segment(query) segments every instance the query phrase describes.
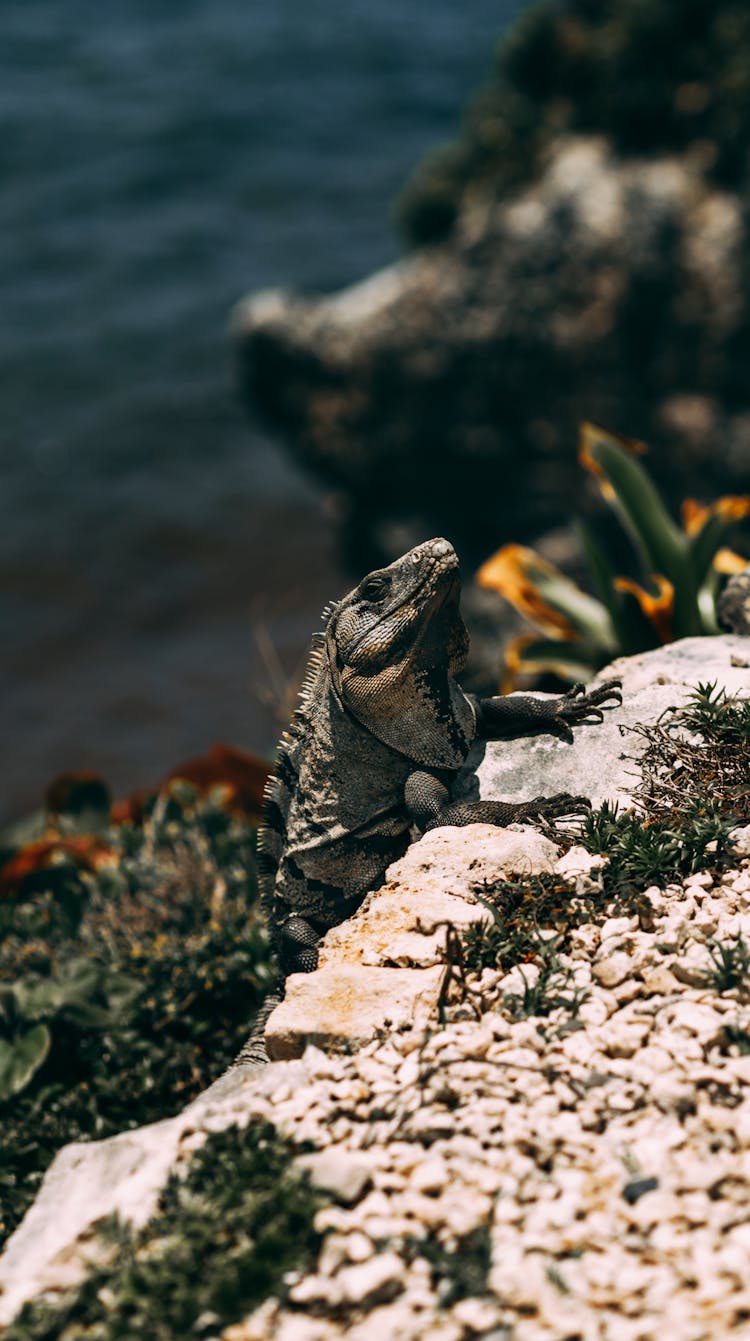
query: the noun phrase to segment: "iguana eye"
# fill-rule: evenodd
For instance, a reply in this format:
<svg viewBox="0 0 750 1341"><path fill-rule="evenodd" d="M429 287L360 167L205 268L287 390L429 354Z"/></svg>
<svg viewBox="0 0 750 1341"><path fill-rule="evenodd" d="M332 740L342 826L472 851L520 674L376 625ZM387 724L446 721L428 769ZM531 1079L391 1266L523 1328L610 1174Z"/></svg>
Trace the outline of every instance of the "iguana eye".
<svg viewBox="0 0 750 1341"><path fill-rule="evenodd" d="M362 590L362 594L366 600L375 601L383 597L387 592L389 585L387 579L380 577L375 577L367 580L364 584Z"/></svg>

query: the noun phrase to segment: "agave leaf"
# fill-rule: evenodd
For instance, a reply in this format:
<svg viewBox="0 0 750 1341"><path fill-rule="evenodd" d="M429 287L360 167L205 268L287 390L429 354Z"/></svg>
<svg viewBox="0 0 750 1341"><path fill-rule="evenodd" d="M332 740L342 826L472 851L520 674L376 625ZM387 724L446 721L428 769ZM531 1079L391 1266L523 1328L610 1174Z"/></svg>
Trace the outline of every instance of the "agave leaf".
<svg viewBox="0 0 750 1341"><path fill-rule="evenodd" d="M479 585L499 592L542 633L552 639L572 641L584 638L592 642L605 653L615 646L615 633L607 609L600 601L584 592L560 572L556 567L528 548L517 544L510 544L501 548L477 571L476 580Z"/></svg>
<svg viewBox="0 0 750 1341"><path fill-rule="evenodd" d="M510 642L505 651L501 692L509 693L517 686L519 676L526 674L538 674L543 671L553 673L572 683L589 677L603 662L599 648L580 642L565 642L554 639L539 639L534 635L522 635Z"/></svg>
<svg viewBox="0 0 750 1341"><path fill-rule="evenodd" d="M615 579L615 586L617 590L634 596L642 612L653 628L662 644L672 641L673 635L674 601L675 592L673 584L661 574L652 574L651 580L658 590L655 596L639 584L627 578L619 577Z"/></svg>
<svg viewBox="0 0 750 1341"><path fill-rule="evenodd" d="M698 587L702 584L720 547L726 531L731 524L750 515L750 496L723 496L706 507L689 498L682 503L681 513L684 530L689 539L689 552L694 580Z"/></svg>
<svg viewBox="0 0 750 1341"><path fill-rule="evenodd" d="M42 1065L48 1054L51 1042L50 1032L44 1024L37 1024L12 1042L0 1039L0 1100L7 1100L24 1089Z"/></svg>
<svg viewBox="0 0 750 1341"><path fill-rule="evenodd" d="M623 604L622 620L628 635L627 642L623 644L621 653L631 654L655 648L661 645L661 640L653 624L644 612L638 599L631 590L626 588L619 591Z"/></svg>
<svg viewBox="0 0 750 1341"><path fill-rule="evenodd" d="M749 559L726 547L722 547L715 553L712 565L716 573L724 575L733 575L744 571L750 564Z"/></svg>
<svg viewBox="0 0 750 1341"><path fill-rule="evenodd" d="M576 521L574 527L587 562L596 594L609 613L614 633L614 639L610 650L614 655L638 651L637 638L622 597L615 587L615 571L603 548L584 524Z"/></svg>
<svg viewBox="0 0 750 1341"><path fill-rule="evenodd" d="M721 632L717 615L716 602L718 590L718 577L717 573L711 573L697 595L697 602L701 617L703 631L706 635L715 636Z"/></svg>
<svg viewBox="0 0 750 1341"><path fill-rule="evenodd" d="M672 520L651 480L635 458L634 453L643 451L642 445L614 435L591 423L582 423L580 432L578 461L596 476L607 501L616 507L623 523L642 556L646 570L664 574L675 586L684 580L688 550L686 538Z"/></svg>

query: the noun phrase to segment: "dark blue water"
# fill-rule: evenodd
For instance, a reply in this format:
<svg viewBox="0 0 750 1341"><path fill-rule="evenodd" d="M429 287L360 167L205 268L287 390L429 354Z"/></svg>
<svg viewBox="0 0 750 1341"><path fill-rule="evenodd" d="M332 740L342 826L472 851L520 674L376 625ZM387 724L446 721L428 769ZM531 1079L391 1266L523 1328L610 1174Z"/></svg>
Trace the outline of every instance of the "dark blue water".
<svg viewBox="0 0 750 1341"><path fill-rule="evenodd" d="M454 134L465 98L490 69L492 45L524 0L313 0L65 0L3 0L0 22L0 565L2 610L0 817L20 814L37 803L45 782L60 769L97 768L121 791L152 781L173 764L221 739L261 750L271 746L277 728L265 699L279 687L257 650L266 635L289 667L324 600L344 587L318 492L244 422L233 384L226 325L229 309L248 290L277 283L327 290L355 279L399 254L388 208L410 169L428 148Z"/></svg>

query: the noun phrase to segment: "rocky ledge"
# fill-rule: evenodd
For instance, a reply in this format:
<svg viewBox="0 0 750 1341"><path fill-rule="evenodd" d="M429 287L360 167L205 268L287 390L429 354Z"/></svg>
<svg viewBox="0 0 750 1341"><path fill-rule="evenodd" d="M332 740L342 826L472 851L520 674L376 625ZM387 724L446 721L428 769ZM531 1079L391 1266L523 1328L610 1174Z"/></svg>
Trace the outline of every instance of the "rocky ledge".
<svg viewBox="0 0 750 1341"><path fill-rule="evenodd" d="M580 475L575 449L579 422L591 419L653 445L650 468L670 499L744 488L750 454L750 407L744 374L750 337L750 313L743 267L747 240L745 200L709 180L698 152L624 158L605 136L565 136L548 143L534 180L498 198L468 193L450 240L418 250L397 264L331 297L307 297L279 290L250 295L235 311L233 325L242 383L249 406L282 436L298 459L337 491L353 549L396 554L425 534L451 534L467 559L479 560L504 540L522 541L560 522L560 500L580 496Z"/></svg>
<svg viewBox="0 0 750 1341"><path fill-rule="evenodd" d="M386 1334L402 1341L468 1341L475 1337L555 1341L562 1336L646 1341L663 1330L692 1340L747 1332L750 1177L750 1011L741 985L717 978L717 946L750 947L750 826L736 832L732 869L697 871L662 888L643 879L636 915L625 915L595 899L602 861L573 846L562 858L554 842L533 829L436 829L412 847L353 919L327 936L317 973L291 979L287 1000L270 1020L269 1047L278 1060L260 1072L234 1069L178 1117L101 1143L68 1147L55 1160L37 1200L0 1261L0 1317L6 1322L29 1296L58 1294L83 1275L97 1251L95 1224L112 1210L140 1223L153 1211L170 1168L181 1169L209 1131L266 1118L291 1138L312 1181L329 1199L316 1216L322 1244L312 1270L288 1280L285 1300L269 1299L241 1323L204 1332L223 1341L376 1341ZM512 872L564 875L591 904L591 920L578 923L557 962L566 990L545 1014L520 1013L514 1005L538 985L537 965L462 971L445 967L450 936L491 918L480 892ZM633 693L652 693L650 720L685 696L695 670L750 697L750 659L747 639L691 640L620 666ZM591 746L576 785L623 789L621 748L601 748L594 778L597 734L611 730L613 713L604 724L580 730ZM528 760L529 742L501 747ZM552 740L550 757L568 748Z"/></svg>

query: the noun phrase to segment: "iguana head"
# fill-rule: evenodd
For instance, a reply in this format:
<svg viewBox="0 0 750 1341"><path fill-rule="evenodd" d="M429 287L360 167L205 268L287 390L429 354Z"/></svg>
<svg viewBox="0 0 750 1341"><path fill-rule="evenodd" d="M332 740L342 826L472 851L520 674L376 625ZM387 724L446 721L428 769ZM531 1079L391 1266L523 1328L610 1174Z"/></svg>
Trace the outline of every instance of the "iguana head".
<svg viewBox="0 0 750 1341"><path fill-rule="evenodd" d="M421 544L390 565L371 573L333 609L326 630L326 649L334 690L341 704L375 736L411 759L431 767L456 768L463 762L475 731L474 712L452 677L464 665L468 649L468 634L459 609L461 585L457 555L449 542L439 537Z"/></svg>

